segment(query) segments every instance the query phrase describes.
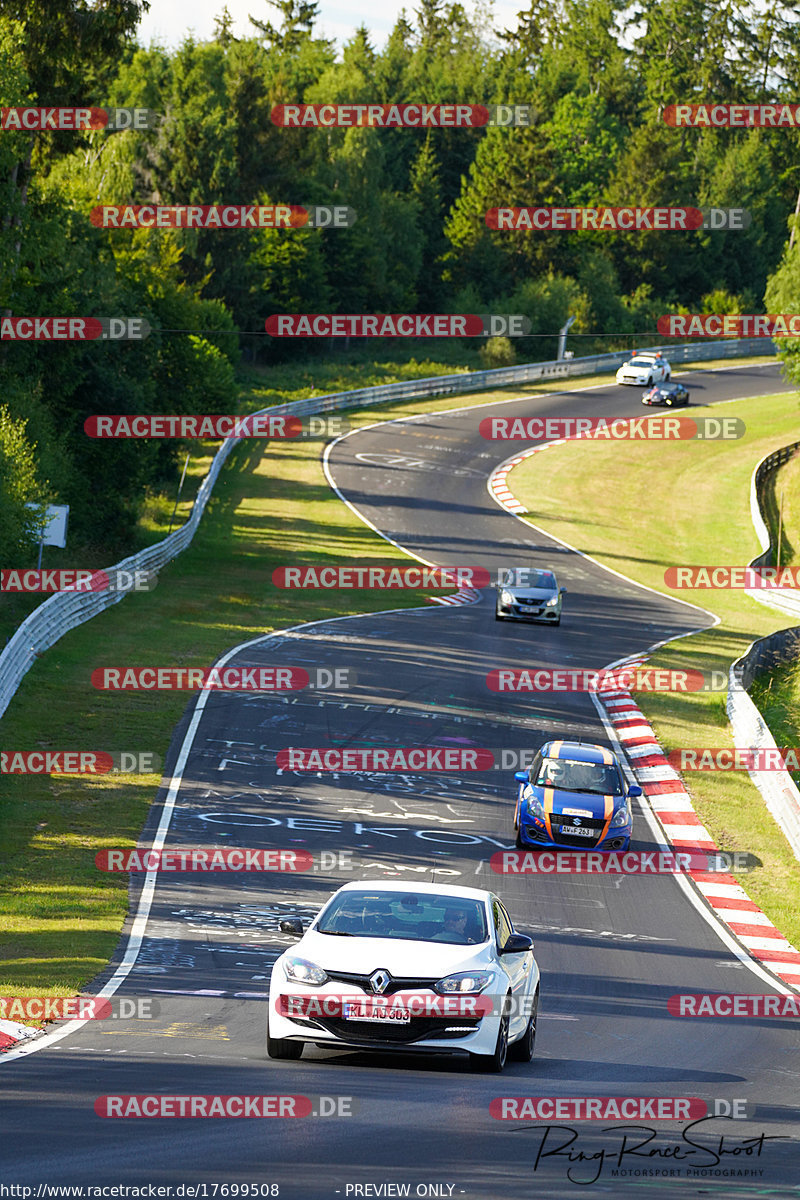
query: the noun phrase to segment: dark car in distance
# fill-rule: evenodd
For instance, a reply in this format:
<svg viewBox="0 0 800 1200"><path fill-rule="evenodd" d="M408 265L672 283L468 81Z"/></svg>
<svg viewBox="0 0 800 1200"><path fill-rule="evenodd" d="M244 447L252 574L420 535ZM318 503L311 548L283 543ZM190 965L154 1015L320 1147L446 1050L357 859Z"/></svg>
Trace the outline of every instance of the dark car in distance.
<svg viewBox="0 0 800 1200"><path fill-rule="evenodd" d="M689 391L682 383L669 382L656 385L646 390L642 396L642 403L648 405L682 406L689 405Z"/></svg>

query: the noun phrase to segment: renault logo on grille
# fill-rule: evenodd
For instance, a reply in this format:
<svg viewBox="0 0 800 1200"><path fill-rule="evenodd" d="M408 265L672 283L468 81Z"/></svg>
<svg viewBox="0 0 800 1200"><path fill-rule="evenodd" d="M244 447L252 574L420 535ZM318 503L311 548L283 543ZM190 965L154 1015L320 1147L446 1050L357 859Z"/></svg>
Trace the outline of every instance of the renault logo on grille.
<svg viewBox="0 0 800 1200"><path fill-rule="evenodd" d="M368 978L374 993L381 994L385 991L392 978L386 970L378 969Z"/></svg>

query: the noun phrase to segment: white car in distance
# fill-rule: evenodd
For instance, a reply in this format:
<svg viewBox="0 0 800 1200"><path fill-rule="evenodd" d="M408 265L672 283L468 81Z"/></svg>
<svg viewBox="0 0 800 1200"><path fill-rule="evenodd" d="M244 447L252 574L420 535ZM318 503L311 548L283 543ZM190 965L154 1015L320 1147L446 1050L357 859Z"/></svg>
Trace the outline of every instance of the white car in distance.
<svg viewBox="0 0 800 1200"><path fill-rule="evenodd" d="M467 887L381 880L350 882L334 893L307 929L296 919L280 921L280 930L301 939L277 959L271 974L267 1021L267 1055L276 1059L300 1059L305 1042L327 1049L444 1053L467 1052L477 1070L502 1072L508 1057L529 1063L534 1051L539 994L539 972L530 938L516 932L504 905L494 893Z"/></svg>
<svg viewBox="0 0 800 1200"><path fill-rule="evenodd" d="M632 385L651 386L656 383L671 380L671 367L661 354L642 354L634 353L630 359L620 367L616 373L616 383L626 385Z"/></svg>

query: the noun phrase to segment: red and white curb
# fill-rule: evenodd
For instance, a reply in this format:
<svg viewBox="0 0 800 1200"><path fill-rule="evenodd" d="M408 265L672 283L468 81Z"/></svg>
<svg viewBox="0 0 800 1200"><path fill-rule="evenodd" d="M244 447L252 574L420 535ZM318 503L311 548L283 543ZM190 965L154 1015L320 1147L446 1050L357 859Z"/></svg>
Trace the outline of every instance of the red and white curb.
<svg viewBox="0 0 800 1200"><path fill-rule="evenodd" d="M448 606L455 606L472 604L479 602L481 598L481 594L479 590L474 588L462 588L457 593L442 597L426 597L430 602Z"/></svg>
<svg viewBox="0 0 800 1200"><path fill-rule="evenodd" d="M5 1049L15 1044L22 1039L33 1036L39 1030L8 1020L0 1019L0 1051Z"/></svg>
<svg viewBox="0 0 800 1200"><path fill-rule="evenodd" d="M513 468L534 454L539 453L553 446L562 444L569 439L562 438L545 444L529 448L517 456L506 461L493 471L488 480L488 486L491 493L500 505L512 513L524 514L529 511L514 495L510 490L507 483L507 476Z"/></svg>
<svg viewBox="0 0 800 1200"><path fill-rule="evenodd" d="M678 774L667 761L651 727L628 691L598 692L598 698L603 706L653 812L663 828L667 840L674 849L685 851L697 850L711 854L721 852L698 816ZM800 954L730 874L689 871L690 876L708 904L746 950L766 968L793 988L800 989Z"/></svg>
<svg viewBox="0 0 800 1200"><path fill-rule="evenodd" d="M627 691L605 691L597 694L654 815L660 823L669 846L680 851L697 849L710 854L721 852L696 813L680 777L668 762L649 723ZM693 871L688 873L709 906L751 956L791 987L800 990L800 954L730 874ZM508 488L507 476L511 469L532 455L569 439L531 448L502 464L490 477L489 490L503 507L514 513L528 512ZM615 666L635 667L642 664L646 658L633 658Z"/></svg>

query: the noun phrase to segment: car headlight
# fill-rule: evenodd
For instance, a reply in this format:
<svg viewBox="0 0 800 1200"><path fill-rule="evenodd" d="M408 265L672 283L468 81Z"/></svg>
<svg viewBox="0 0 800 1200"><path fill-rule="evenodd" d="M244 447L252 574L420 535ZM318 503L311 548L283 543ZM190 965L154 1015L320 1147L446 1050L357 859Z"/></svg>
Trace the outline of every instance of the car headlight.
<svg viewBox="0 0 800 1200"><path fill-rule="evenodd" d="M440 994L446 995L451 994L479 993L485 990L492 982L494 978L493 972L477 970L479 971L465 971L453 974L443 978L433 985L433 990Z"/></svg>
<svg viewBox="0 0 800 1200"><path fill-rule="evenodd" d="M516 601L512 593L504 589L501 592L501 603L508 606L512 605Z"/></svg>
<svg viewBox="0 0 800 1200"><path fill-rule="evenodd" d="M529 812L538 817L544 818L545 814L543 806L541 802L531 787L527 795L523 794L522 803L527 806Z"/></svg>
<svg viewBox="0 0 800 1200"><path fill-rule="evenodd" d="M615 811L614 815L611 822L611 827L618 827L628 824L631 818L630 810L626 802Z"/></svg>
<svg viewBox="0 0 800 1200"><path fill-rule="evenodd" d="M545 606L550 607L556 606L558 603L559 596L555 596L545 601Z"/></svg>
<svg viewBox="0 0 800 1200"><path fill-rule="evenodd" d="M324 969L309 961L298 957L290 957L285 960L283 965L286 978L294 982L318 987L328 981L328 977Z"/></svg>

